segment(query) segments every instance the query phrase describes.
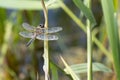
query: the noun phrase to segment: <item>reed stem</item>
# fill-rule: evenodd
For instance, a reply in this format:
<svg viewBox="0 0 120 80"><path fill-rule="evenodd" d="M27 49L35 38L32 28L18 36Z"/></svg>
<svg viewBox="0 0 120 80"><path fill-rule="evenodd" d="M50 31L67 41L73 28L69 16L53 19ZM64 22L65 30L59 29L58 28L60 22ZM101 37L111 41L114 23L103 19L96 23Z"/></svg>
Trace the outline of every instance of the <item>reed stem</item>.
<svg viewBox="0 0 120 80"><path fill-rule="evenodd" d="M48 47L48 40L44 40L44 55L43 53L44 62L43 69L45 73L45 80L49 80L49 60ZM45 21L45 25L44 23L45 28L48 28L48 11L45 5L44 0L41 0L42 5L44 13ZM44 34L47 35L47 34L48 33Z"/></svg>

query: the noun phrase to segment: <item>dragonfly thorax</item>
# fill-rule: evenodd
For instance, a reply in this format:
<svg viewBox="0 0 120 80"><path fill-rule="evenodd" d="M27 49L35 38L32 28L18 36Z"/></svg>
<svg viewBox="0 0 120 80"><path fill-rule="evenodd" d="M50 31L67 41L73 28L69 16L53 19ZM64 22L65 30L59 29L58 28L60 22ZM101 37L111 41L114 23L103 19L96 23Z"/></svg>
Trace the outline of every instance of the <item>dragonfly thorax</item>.
<svg viewBox="0 0 120 80"><path fill-rule="evenodd" d="M39 26L37 26L35 30L36 35L39 35L44 33L44 30Z"/></svg>

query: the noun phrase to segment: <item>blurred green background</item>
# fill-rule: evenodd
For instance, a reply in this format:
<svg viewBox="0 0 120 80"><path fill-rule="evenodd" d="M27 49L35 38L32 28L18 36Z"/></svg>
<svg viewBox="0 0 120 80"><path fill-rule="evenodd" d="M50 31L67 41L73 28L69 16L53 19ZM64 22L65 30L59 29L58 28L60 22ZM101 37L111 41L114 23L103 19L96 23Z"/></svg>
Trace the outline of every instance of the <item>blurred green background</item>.
<svg viewBox="0 0 120 80"><path fill-rule="evenodd" d="M38 72L41 79L39 80L44 80L44 73L42 69L43 62L44 62L42 57L43 51L43 41L37 40L36 40L28 47L26 47L26 43L30 40L29 39L21 37L18 32L25 30L22 27L22 22L26 22L35 27L41 23L44 24L44 16L40 1L36 1L34 4L32 1L33 0L27 1L22 0L21 2L16 0L17 1L10 1L0 0L0 80L35 80ZM70 65L79 63L83 63L87 62L86 45L86 33L81 29L78 26L73 20L73 19L68 16L60 6L59 4L55 3L54 2L48 11L49 27L55 27L60 26L64 29L60 32L55 34L59 36L59 40L55 41L49 41L49 50L50 58L55 64L59 65L59 67L63 68L63 64L59 59L59 54L61 54L65 59L68 63ZM107 50L109 50L108 38L106 33L104 21L102 16L103 16L100 0L93 0L92 6L92 10L94 15L97 22L97 24L94 28L93 32ZM98 47L93 42L93 60L104 64L110 68L113 69L113 67L112 63ZM65 0L64 2L73 13L74 13L80 20L82 16L82 20L85 24L85 18L80 13L79 9L75 6L72 0ZM115 80L114 73L95 72L94 76L94 80ZM63 77L60 77L60 80L69 80L68 75L67 77L64 73L60 72L59 75ZM82 80L86 80L86 74L82 74Z"/></svg>

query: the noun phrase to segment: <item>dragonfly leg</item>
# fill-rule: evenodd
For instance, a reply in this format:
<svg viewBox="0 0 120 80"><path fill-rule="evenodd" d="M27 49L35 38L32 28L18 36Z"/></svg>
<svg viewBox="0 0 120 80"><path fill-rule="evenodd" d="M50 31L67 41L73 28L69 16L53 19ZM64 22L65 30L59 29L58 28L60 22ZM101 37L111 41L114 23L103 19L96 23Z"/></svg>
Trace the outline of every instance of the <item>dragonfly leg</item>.
<svg viewBox="0 0 120 80"><path fill-rule="evenodd" d="M33 39L30 39L28 43L26 44L27 48L35 39L36 38L31 38Z"/></svg>

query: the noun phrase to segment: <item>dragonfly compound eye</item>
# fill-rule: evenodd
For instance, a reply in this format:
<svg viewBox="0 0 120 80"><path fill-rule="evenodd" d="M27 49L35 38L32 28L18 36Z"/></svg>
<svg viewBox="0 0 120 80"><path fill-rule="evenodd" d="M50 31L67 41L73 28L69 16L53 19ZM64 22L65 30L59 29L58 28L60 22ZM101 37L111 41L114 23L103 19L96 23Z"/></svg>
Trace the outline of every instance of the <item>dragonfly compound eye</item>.
<svg viewBox="0 0 120 80"><path fill-rule="evenodd" d="M42 28L44 28L44 25L42 24L38 25Z"/></svg>

